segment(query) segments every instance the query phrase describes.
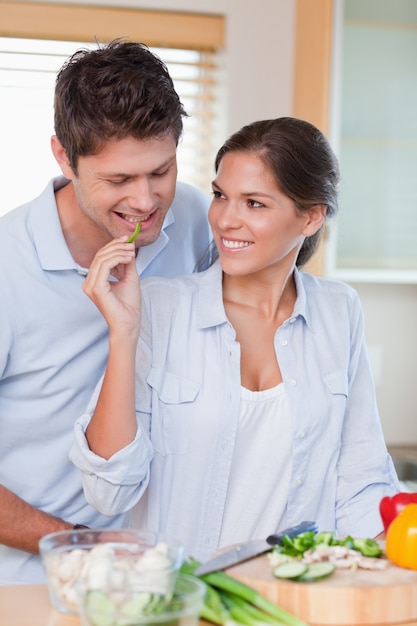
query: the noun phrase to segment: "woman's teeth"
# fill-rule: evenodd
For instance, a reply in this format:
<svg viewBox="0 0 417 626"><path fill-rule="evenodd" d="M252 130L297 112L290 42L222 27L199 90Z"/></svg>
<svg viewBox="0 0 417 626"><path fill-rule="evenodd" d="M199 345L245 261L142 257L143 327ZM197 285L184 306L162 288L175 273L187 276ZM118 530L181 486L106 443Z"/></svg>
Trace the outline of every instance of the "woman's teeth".
<svg viewBox="0 0 417 626"><path fill-rule="evenodd" d="M249 246L252 245L252 242L239 241L227 240L222 238L222 243L224 247L237 249L238 248L244 248Z"/></svg>

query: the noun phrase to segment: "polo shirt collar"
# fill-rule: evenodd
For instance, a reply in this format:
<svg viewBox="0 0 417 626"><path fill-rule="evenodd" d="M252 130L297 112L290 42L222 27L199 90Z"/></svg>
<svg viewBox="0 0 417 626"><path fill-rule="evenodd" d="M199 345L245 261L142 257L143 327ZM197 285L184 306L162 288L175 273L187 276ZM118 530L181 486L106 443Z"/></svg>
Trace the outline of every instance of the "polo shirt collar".
<svg viewBox="0 0 417 626"><path fill-rule="evenodd" d="M59 218L55 197L55 192L70 182L63 175L50 181L45 189L40 196L33 201L33 206L31 210L31 222L34 242L42 269L47 270L70 270L79 269L71 254L64 237Z"/></svg>

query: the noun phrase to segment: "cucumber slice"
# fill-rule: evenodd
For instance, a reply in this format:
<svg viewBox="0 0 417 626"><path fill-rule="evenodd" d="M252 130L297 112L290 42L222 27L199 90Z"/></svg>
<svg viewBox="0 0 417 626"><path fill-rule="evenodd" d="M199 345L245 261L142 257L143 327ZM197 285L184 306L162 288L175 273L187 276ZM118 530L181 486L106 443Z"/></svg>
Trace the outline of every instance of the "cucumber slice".
<svg viewBox="0 0 417 626"><path fill-rule="evenodd" d="M113 601L109 598L108 594L102 591L96 590L92 590L88 592L86 600L86 613L94 626L113 626L114 622L114 617L116 613L116 606Z"/></svg>
<svg viewBox="0 0 417 626"><path fill-rule="evenodd" d="M297 582L314 582L326 578L332 574L336 570L335 565L328 561L323 562L319 562L310 564L302 575L297 578Z"/></svg>
<svg viewBox="0 0 417 626"><path fill-rule="evenodd" d="M121 608L121 612L125 615L130 616L134 615L139 616L144 613L146 609L150 603L152 599L152 594L148 592L144 592L140 593L137 593L128 601L123 604Z"/></svg>
<svg viewBox="0 0 417 626"><path fill-rule="evenodd" d="M277 566L273 570L273 575L278 578L285 579L297 579L306 573L308 566L300 561L290 561Z"/></svg>

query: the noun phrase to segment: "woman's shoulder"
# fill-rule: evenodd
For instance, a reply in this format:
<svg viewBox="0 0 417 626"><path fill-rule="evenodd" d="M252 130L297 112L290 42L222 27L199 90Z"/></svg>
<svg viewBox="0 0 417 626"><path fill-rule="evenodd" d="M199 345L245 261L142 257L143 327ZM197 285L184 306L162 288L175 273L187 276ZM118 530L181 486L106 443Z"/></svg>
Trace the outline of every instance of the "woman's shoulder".
<svg viewBox="0 0 417 626"><path fill-rule="evenodd" d="M306 304L310 312L317 311L324 317L344 316L346 314L350 317L356 317L361 315L362 305L357 291L350 285L342 281L325 277L318 277L306 272L298 272L299 285L304 292L304 296L302 299Z"/></svg>
<svg viewBox="0 0 417 626"><path fill-rule="evenodd" d="M330 296L340 295L348 298L357 299L358 295L355 289L350 285L340 280L323 277L319 277L303 271L299 271L298 274L300 280L309 296L311 295L318 294L322 297L326 294Z"/></svg>

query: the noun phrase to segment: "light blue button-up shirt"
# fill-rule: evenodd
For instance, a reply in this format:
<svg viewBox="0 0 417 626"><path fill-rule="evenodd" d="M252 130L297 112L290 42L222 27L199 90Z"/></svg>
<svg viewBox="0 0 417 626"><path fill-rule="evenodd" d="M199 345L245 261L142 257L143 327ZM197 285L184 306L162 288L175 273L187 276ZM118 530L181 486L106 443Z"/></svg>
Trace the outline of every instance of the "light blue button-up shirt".
<svg viewBox="0 0 417 626"><path fill-rule="evenodd" d="M188 553L203 561L220 547L220 534L240 411L240 348L223 306L219 262L204 273L168 281L152 279L143 282L143 326L138 348L136 406L139 427L135 441L106 461L88 450L84 432L96 400L96 395L76 426L71 458L82 471L87 499L106 515L130 510L129 525L162 530L182 539ZM346 284L317 278L295 270L297 297L292 316L276 331L274 344L290 406L292 421L292 462L286 525L293 525L303 520L316 520L321 530L335 531L340 536L374 537L383 530L378 505L383 496L398 491L399 485L391 459L387 452L377 410L374 387L365 346L362 309L356 292ZM268 476L259 476L259 481L268 480ZM240 537L246 530L239 528Z"/></svg>
<svg viewBox="0 0 417 626"><path fill-rule="evenodd" d="M61 177L52 182L37 199L7 214L0 221L0 483L35 507L71 522L99 527L122 524L122 517L112 520L101 515L86 503L79 472L68 459L75 420L84 410L104 370L108 352L108 336L107 325L98 310L81 289L87 270L77 265L66 244L59 221L54 192L69 181ZM141 249L136 260L141 276L162 275L168 277L192 271L211 240L206 214L210 199L193 187L179 183L173 204L166 217L163 229L155 243ZM0 545L0 584L43 582L44 572L39 556Z"/></svg>

